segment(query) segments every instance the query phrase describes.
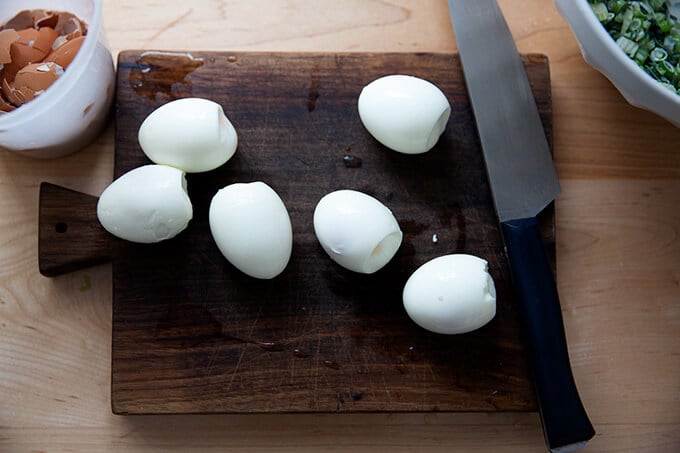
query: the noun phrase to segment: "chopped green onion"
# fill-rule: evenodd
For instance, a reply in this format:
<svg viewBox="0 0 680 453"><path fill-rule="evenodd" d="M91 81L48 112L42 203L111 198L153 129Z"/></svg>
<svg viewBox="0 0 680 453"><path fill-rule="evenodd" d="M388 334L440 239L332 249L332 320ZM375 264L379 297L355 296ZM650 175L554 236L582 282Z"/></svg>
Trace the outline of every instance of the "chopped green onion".
<svg viewBox="0 0 680 453"><path fill-rule="evenodd" d="M668 52L664 49L660 47L656 47L650 54L650 56L651 60L655 62L664 61L666 60L668 56Z"/></svg>
<svg viewBox="0 0 680 453"><path fill-rule="evenodd" d="M639 14L643 15L646 17L650 16L654 16L656 11L649 5L643 2L636 2L635 7L638 12L639 10Z"/></svg>
<svg viewBox="0 0 680 453"><path fill-rule="evenodd" d="M635 52L634 59L635 61L640 64L644 64L649 56L649 52L645 49L641 47L640 47L636 53Z"/></svg>
<svg viewBox="0 0 680 453"><path fill-rule="evenodd" d="M622 26L620 32L623 35L625 35L630 27L633 21L634 15L634 9L635 8L631 7L627 9L626 9L621 16L622 18Z"/></svg>
<svg viewBox="0 0 680 453"><path fill-rule="evenodd" d="M661 9L665 2L665 0L649 0L649 4L653 9L658 11L659 10Z"/></svg>
<svg viewBox="0 0 680 453"><path fill-rule="evenodd" d="M622 35L616 42L619 47L627 54L632 57L636 53L640 46L634 41Z"/></svg>
<svg viewBox="0 0 680 453"><path fill-rule="evenodd" d="M628 2L625 0L610 0L608 4L608 9L617 15L626 4Z"/></svg>
<svg viewBox="0 0 680 453"><path fill-rule="evenodd" d="M668 88L675 92L680 94L680 24L674 16L670 14L668 7L668 0L588 0L594 14L616 43L631 59L651 76Z"/></svg>
<svg viewBox="0 0 680 453"><path fill-rule="evenodd" d="M680 52L680 36L667 36L664 40L662 46L669 51L673 53L677 53Z"/></svg>
<svg viewBox="0 0 680 453"><path fill-rule="evenodd" d="M608 20L609 16L609 12L605 4L603 3L594 3L596 4L591 4L591 8L598 18L599 22L604 22Z"/></svg>

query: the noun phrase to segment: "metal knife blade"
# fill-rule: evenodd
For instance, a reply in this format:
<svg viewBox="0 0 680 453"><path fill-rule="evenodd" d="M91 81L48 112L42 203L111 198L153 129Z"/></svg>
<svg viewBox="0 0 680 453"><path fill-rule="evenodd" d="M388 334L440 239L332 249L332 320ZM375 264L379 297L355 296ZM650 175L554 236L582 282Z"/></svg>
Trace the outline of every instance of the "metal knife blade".
<svg viewBox="0 0 680 453"><path fill-rule="evenodd" d="M535 216L549 204L559 193L560 189L547 140L524 68L507 25L495 0L461 0L449 2L452 20L467 85L487 166L487 170L499 221Z"/></svg>
<svg viewBox="0 0 680 453"><path fill-rule="evenodd" d="M571 371L559 299L554 279L545 254L536 217L559 193L560 189L550 150L524 67L509 29L496 0L447 0L470 100L477 126L492 194L512 274L524 327L546 442L551 451L572 451L585 445L595 434L581 401Z"/></svg>

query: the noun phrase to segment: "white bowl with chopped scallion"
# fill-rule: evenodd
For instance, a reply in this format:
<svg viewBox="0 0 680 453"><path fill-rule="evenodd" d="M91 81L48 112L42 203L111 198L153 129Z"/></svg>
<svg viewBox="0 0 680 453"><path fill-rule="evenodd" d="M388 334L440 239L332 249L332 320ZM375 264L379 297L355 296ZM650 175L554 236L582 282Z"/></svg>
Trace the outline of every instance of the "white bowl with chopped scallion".
<svg viewBox="0 0 680 453"><path fill-rule="evenodd" d="M567 21L578 41L581 51L586 62L607 77L616 87L630 104L653 112L663 117L680 128L680 23L672 13L680 9L680 0L650 0L640 1L618 0L554 0L558 10Z"/></svg>

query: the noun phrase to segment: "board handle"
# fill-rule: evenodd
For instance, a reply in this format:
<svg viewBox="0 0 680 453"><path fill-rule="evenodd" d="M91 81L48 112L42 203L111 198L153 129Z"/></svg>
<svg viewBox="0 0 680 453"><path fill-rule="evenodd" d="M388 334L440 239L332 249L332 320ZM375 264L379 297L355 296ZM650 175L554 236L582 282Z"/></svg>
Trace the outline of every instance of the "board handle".
<svg viewBox="0 0 680 453"><path fill-rule="evenodd" d="M114 238L102 227L96 216L97 197L79 192L49 183L44 182L40 184L39 207L39 227L38 252L39 270L42 275L52 277L109 261L112 257L113 242Z"/></svg>

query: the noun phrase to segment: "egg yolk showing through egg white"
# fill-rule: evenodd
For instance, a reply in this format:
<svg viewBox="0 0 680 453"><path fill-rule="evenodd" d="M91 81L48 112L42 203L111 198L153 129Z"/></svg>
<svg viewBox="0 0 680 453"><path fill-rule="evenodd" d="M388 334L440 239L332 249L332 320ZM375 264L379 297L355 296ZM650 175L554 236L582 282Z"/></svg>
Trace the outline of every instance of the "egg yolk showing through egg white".
<svg viewBox="0 0 680 453"><path fill-rule="evenodd" d="M239 183L228 185L217 192L212 199L209 210L209 224L212 235L220 251L231 264L244 273L254 278L269 279L276 277L286 268L292 254L292 227L288 212L283 202L276 192L266 184L260 181L251 183Z"/></svg>
<svg viewBox="0 0 680 453"><path fill-rule="evenodd" d="M403 235L396 219L390 210L378 200L362 192L351 190L339 190L325 195L316 206L313 219L315 233L322 247L332 260L351 271L367 274L374 273L386 265L397 252L401 244Z"/></svg>
<svg viewBox="0 0 680 453"><path fill-rule="evenodd" d="M432 332L444 334L460 334L475 330L485 325L496 315L496 294L493 280L488 271L487 262L479 257L465 254L453 254L438 257L426 262L412 274L405 285L403 292L403 305L408 315L415 323Z"/></svg>

